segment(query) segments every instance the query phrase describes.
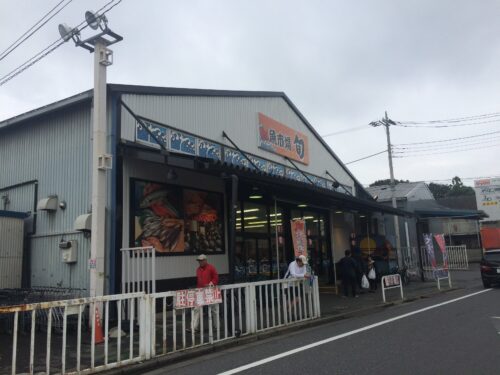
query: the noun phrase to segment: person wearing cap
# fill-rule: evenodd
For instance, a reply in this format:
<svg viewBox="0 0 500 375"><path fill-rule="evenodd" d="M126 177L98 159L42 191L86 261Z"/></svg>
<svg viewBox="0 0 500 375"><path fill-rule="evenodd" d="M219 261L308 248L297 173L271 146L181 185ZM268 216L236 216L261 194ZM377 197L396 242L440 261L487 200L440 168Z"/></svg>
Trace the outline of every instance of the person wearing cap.
<svg viewBox="0 0 500 375"><path fill-rule="evenodd" d="M299 255L296 259L289 264L288 270L286 274L285 273L285 278L289 277L294 278L300 278L307 277L307 266L308 262L306 257L303 255Z"/></svg>
<svg viewBox="0 0 500 375"><path fill-rule="evenodd" d="M307 272L307 266L308 262L306 257L303 255L299 255L296 259L289 264L288 270L284 277L287 278L308 278L309 276ZM300 292L296 298L293 290L294 285L291 281L288 286L288 294L290 292L291 300L288 307L290 312L294 315L292 310L293 306L300 302Z"/></svg>
<svg viewBox="0 0 500 375"><path fill-rule="evenodd" d="M197 284L197 288L201 288L212 287L218 285L219 278L218 273L215 267L207 262L207 255L201 254L196 259L199 265L196 270ZM189 331L193 330L198 331L200 322L200 315L202 308L194 308L191 329L186 330ZM208 306L211 311L213 327L216 328L216 323L218 320L218 316L217 309L219 305L213 304Z"/></svg>

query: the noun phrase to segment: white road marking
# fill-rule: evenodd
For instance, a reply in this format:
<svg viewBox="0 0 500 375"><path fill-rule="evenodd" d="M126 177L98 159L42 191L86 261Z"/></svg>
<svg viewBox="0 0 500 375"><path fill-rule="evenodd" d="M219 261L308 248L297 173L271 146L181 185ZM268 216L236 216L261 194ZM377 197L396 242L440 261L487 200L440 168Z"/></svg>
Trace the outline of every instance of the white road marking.
<svg viewBox="0 0 500 375"><path fill-rule="evenodd" d="M325 344L362 332L402 319L455 302L481 294L493 290L491 289L486 289L481 291L473 293L434 305L430 306L408 313L398 316L376 323L357 329L338 335L304 346L281 353L267 358L220 373L219 375L229 375L234 374L259 366L285 357Z"/></svg>

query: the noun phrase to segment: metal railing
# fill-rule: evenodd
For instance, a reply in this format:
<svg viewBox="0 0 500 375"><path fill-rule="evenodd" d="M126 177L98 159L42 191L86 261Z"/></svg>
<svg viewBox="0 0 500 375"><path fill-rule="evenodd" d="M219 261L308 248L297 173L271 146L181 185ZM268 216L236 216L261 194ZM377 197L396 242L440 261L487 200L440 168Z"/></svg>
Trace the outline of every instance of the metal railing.
<svg viewBox="0 0 500 375"><path fill-rule="evenodd" d="M137 247L133 248L121 248L122 262L122 293L132 293L137 292L154 293L156 292L155 255L156 252L153 247Z"/></svg>
<svg viewBox="0 0 500 375"><path fill-rule="evenodd" d="M223 303L195 308L175 309L175 291L147 294L142 292L87 298L0 307L0 320L10 320L12 329L6 334L0 333L0 372L13 374L24 373L46 373L75 374L94 373L186 349L247 335L320 317L318 278L308 279L285 279L219 286ZM55 330L53 317L62 314L61 330ZM194 317L199 312L199 329L194 331L192 324ZM30 323L22 328L18 323L22 317Z"/></svg>
<svg viewBox="0 0 500 375"><path fill-rule="evenodd" d="M217 305L210 305L197 308L175 309L175 291L154 294L150 296L151 321L155 323L151 327L151 352L146 354L147 358L171 353L177 351L248 335L254 333L320 317L319 292L317 277L313 279L286 279L227 285L220 286L222 297L222 303ZM195 309L200 310L199 329L195 330L191 323L194 319Z"/></svg>
<svg viewBox="0 0 500 375"><path fill-rule="evenodd" d="M0 307L0 316L5 319L12 319L12 333L11 360L9 365L3 362L8 358L8 352L9 345L2 344L1 356L2 360L1 365L2 373L16 374L19 372L32 374L42 372L49 374L54 372L63 374L95 372L135 362L143 359L134 337L135 324L138 314L132 314L128 327L122 325L121 313L126 304L133 306L143 297L145 293L134 293L125 295L114 295L91 298L83 298L61 301L54 301L14 306ZM31 315L29 335L21 334L18 323L21 316L25 315ZM57 313L62 312L62 331L53 330L53 318ZM122 329L128 329L129 333L129 341L127 346L122 346ZM116 340L110 340L110 325L116 327ZM40 323L40 315L47 318L42 320L44 324ZM103 316L104 332L100 323ZM101 339L103 345L96 345ZM113 315L116 319L110 320Z"/></svg>
<svg viewBox="0 0 500 375"><path fill-rule="evenodd" d="M448 265L449 269L456 270L469 270L469 265L466 245L461 245L459 246L446 246L447 253L448 257Z"/></svg>

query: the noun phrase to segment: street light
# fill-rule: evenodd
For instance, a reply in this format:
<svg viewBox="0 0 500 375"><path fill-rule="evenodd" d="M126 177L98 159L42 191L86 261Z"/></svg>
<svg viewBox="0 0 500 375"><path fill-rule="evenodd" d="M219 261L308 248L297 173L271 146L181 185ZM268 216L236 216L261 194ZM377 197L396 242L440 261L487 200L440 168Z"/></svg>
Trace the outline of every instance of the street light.
<svg viewBox="0 0 500 375"><path fill-rule="evenodd" d="M105 258L106 236L105 232L107 183L106 171L112 168L112 157L107 152L106 142L107 138L106 113L107 92L106 83L106 68L113 63L113 51L106 47L122 40L121 36L111 31L107 25L107 19L104 14L100 15L88 10L85 14L86 22L91 29L95 30L100 29L99 33L82 41L79 28L72 28L65 24L59 25L59 31L62 39L66 42L72 39L77 47L81 47L94 54L94 78L92 156L92 214L91 237L91 253L89 261L90 277L90 297L104 295L105 285Z"/></svg>

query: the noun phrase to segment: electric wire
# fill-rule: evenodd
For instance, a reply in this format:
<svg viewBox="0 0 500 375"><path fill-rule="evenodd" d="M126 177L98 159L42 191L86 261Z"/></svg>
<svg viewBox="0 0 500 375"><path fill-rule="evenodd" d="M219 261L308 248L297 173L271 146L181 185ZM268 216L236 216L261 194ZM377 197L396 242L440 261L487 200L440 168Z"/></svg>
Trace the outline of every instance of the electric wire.
<svg viewBox="0 0 500 375"><path fill-rule="evenodd" d="M410 152L433 151L461 147L468 147L472 145L476 145L487 144L493 142L497 142L500 136L492 137L487 139L477 140L469 140L457 141L453 143L449 144L439 145L420 145L409 147L401 147L393 146L393 151L403 153Z"/></svg>
<svg viewBox="0 0 500 375"><path fill-rule="evenodd" d="M4 76L0 78L0 86L5 84L38 62L61 46L65 41L58 37L58 39L42 50L19 66ZM108 8L109 9L104 10L107 6L115 2L117 0L111 0L98 10L96 13L98 13L102 11L101 15L105 14L123 1L120 0ZM87 27L86 21L83 21L74 28L79 32L83 30Z"/></svg>
<svg viewBox="0 0 500 375"><path fill-rule="evenodd" d="M3 51L0 54L0 61L6 57L16 49L23 43L27 40L54 17L70 4L74 0L70 0L54 13L51 15L50 14L62 4L66 0L62 0L48 12L38 21L29 29L24 33ZM45 20L44 19L50 15L50 17ZM40 24L43 20L45 22Z"/></svg>
<svg viewBox="0 0 500 375"><path fill-rule="evenodd" d="M484 114L456 118L448 119L435 120L421 121L400 121L397 123L406 124L423 124L446 123L454 123L468 121L477 120L481 119L488 118L500 117L500 112L496 112L492 113Z"/></svg>
<svg viewBox="0 0 500 375"><path fill-rule="evenodd" d="M495 120L481 121L477 122L467 123L461 123L450 125L451 124L442 125L438 125L430 124L426 125L420 124L408 124L397 121L396 121L391 125L400 127L421 128L442 128L459 127L477 125L485 124L496 123L500 122L500 118Z"/></svg>
<svg viewBox="0 0 500 375"><path fill-rule="evenodd" d="M401 154L395 153L394 158L400 158L413 157L417 156L419 157L435 155L460 152L475 150L480 150L487 148L496 147L500 146L500 143L492 145L479 147L461 149L451 150L440 152L426 153L422 154L418 153L412 154Z"/></svg>
<svg viewBox="0 0 500 375"><path fill-rule="evenodd" d="M397 145L399 146L414 145L427 144L438 143L455 141L456 140L460 140L474 138L480 137L488 135L500 133L500 131L494 131L492 132L484 133L470 136L466 136L462 137L447 139L431 141L420 142L406 143L401 143Z"/></svg>
<svg viewBox="0 0 500 375"><path fill-rule="evenodd" d="M346 165L350 164L367 159L381 154L387 152L387 149L364 157L345 163L343 164Z"/></svg>
<svg viewBox="0 0 500 375"><path fill-rule="evenodd" d="M341 130L323 135L320 136L323 138L330 137L330 136L342 134L356 131L364 129L368 129L370 128L365 125L356 127L352 128L349 128Z"/></svg>

